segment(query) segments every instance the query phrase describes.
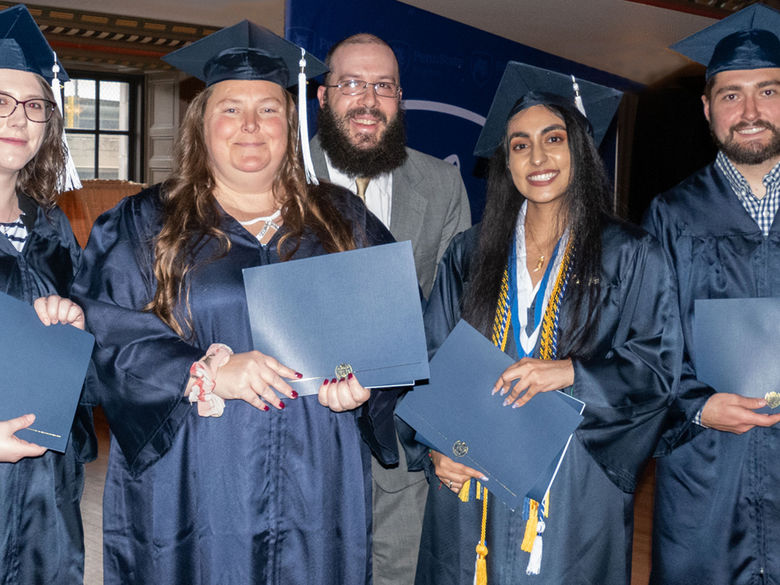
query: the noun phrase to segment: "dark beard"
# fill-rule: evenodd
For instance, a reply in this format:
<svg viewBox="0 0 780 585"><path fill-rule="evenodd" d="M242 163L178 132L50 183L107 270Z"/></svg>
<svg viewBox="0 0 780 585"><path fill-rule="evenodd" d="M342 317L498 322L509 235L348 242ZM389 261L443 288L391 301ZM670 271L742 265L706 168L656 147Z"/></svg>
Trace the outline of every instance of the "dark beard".
<svg viewBox="0 0 780 585"><path fill-rule="evenodd" d="M359 148L352 145L345 129L347 121L337 118L327 103L318 110L318 133L322 147L335 168L350 177L362 176L371 178L394 170L402 165L407 157L406 149L405 124L403 110L399 109L396 115L387 125L382 137L375 146L368 148ZM364 108L349 111L348 116L364 112ZM372 111L373 115L381 116L380 112Z"/></svg>
<svg viewBox="0 0 780 585"><path fill-rule="evenodd" d="M780 133L777 128L768 122L761 120L749 124L744 122L731 127L729 135L725 141L721 141L711 130L711 134L716 145L733 163L744 165L757 165L765 162L780 155ZM740 129L749 126L759 126L767 129L772 132L772 138L769 143L763 146L756 144L751 146L742 145L735 142L733 138L734 133Z"/></svg>

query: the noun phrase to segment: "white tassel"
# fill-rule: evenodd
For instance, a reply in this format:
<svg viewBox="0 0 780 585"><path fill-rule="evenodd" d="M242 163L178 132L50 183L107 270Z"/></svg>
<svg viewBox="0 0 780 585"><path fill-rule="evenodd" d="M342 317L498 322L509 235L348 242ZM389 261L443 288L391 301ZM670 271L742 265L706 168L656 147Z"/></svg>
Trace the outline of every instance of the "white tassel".
<svg viewBox="0 0 780 585"><path fill-rule="evenodd" d="M64 175L60 179L58 187L61 192L72 190L81 189L82 185L68 146L64 128L63 128L62 140L66 151L66 166ZM57 62L57 58L56 53L53 53L54 59L54 63L52 67L53 76L51 84L53 94L60 114L64 117L64 113L63 108L58 75L60 68Z"/></svg>
<svg viewBox="0 0 780 585"><path fill-rule="evenodd" d="M534 540L526 572L527 575L537 575L540 573L543 550L543 543L542 534L545 528L545 522L540 518L537 524L537 534Z"/></svg>
<svg viewBox="0 0 780 585"><path fill-rule="evenodd" d="M308 126L306 92L307 82L305 70L306 63L305 56L306 50L301 47L301 58L299 62L300 69L298 76L298 104L299 126L299 135L307 182L311 184L318 185L319 183L315 173L310 151Z"/></svg>
<svg viewBox="0 0 780 585"><path fill-rule="evenodd" d="M573 84L574 98L575 105L582 115L587 117L583 102L581 95L579 86L574 75L571 75L572 83Z"/></svg>

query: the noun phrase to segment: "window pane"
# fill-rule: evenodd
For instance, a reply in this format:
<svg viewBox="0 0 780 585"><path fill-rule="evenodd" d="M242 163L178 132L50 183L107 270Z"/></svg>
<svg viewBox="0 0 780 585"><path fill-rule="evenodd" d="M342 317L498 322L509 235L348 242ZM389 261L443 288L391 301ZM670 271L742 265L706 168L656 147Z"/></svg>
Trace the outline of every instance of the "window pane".
<svg viewBox="0 0 780 585"><path fill-rule="evenodd" d="M101 135L99 141L100 145L99 158L99 171L98 176L102 179L128 179L128 136L105 135Z"/></svg>
<svg viewBox="0 0 780 585"><path fill-rule="evenodd" d="M126 82L108 81L100 81L100 130L116 130L127 131L129 128L129 94L130 84Z"/></svg>
<svg viewBox="0 0 780 585"><path fill-rule="evenodd" d="M66 137L70 152L81 179L91 179L95 178L94 164L95 148L95 136L88 134L74 134L66 132Z"/></svg>
<svg viewBox="0 0 780 585"><path fill-rule="evenodd" d="M95 116L96 84L94 80L75 80L65 84L65 99L64 104L66 128L93 130L95 129Z"/></svg>

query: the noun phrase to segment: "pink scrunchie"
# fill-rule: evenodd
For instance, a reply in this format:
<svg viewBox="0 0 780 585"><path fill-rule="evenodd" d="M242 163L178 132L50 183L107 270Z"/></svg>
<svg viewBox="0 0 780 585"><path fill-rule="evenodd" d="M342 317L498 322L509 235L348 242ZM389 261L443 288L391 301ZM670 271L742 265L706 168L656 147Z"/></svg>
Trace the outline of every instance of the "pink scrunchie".
<svg viewBox="0 0 780 585"><path fill-rule="evenodd" d="M195 379L189 394L189 402L197 402L199 416L219 417L223 414L225 402L222 398L212 392L215 386L215 381L217 370L228 362L233 352L231 348L224 344L216 343L210 345L205 355L199 360L193 363L190 369L190 375Z"/></svg>

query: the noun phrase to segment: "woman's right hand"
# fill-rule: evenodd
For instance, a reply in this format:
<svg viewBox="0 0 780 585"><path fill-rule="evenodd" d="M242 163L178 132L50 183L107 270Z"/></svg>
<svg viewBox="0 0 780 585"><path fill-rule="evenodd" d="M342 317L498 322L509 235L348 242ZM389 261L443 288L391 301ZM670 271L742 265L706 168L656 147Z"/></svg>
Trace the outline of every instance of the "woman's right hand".
<svg viewBox="0 0 780 585"><path fill-rule="evenodd" d="M488 481L488 479L479 471L456 462L437 451L431 451L431 456L434 466L436 475L444 486L457 494L468 479L473 478L482 481Z"/></svg>
<svg viewBox="0 0 780 585"><path fill-rule="evenodd" d="M297 398L298 394L292 388L283 378L299 379L302 375L280 363L275 359L258 351L252 351L232 355L227 363L218 369L213 393L226 400L235 399L241 399L261 410L268 411L269 405L282 410L285 406L278 394L285 396L291 399Z"/></svg>
<svg viewBox="0 0 780 585"><path fill-rule="evenodd" d="M16 462L23 458L30 457L37 457L43 455L47 448L20 439L14 435L15 432L28 427L36 420L34 414L26 414L10 420L0 421L0 462Z"/></svg>
<svg viewBox="0 0 780 585"><path fill-rule="evenodd" d="M35 299L33 306L39 318L43 324L47 326L58 323L67 324L71 325L81 330L85 330L85 317L81 307L69 299L61 297L58 295L51 295Z"/></svg>

